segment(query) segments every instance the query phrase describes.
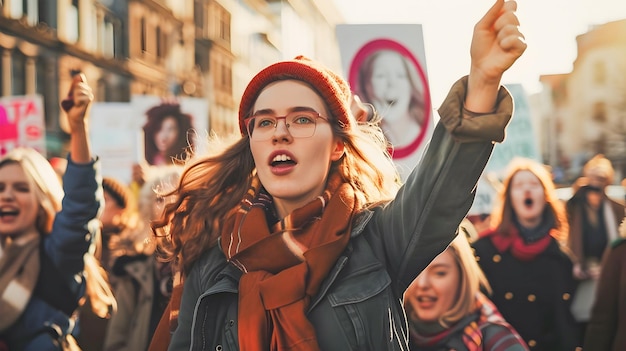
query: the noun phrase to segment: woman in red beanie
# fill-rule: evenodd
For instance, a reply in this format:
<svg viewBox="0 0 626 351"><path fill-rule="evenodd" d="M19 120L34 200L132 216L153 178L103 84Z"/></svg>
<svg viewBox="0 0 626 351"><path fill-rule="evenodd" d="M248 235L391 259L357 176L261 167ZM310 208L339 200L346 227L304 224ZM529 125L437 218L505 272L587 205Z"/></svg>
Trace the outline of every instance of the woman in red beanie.
<svg viewBox="0 0 626 351"><path fill-rule="evenodd" d="M516 2L498 0L475 28L471 51L472 67L469 76L458 81L440 110L441 120L421 163L401 188L382 133L377 123L358 121L351 111L352 94L345 80L316 62L302 57L277 63L262 70L250 82L243 95L239 110L241 139L218 155L197 158L187 163L177 190L178 200L165 208L164 219L154 224L164 251L180 264L184 278L178 323L168 347L172 350L407 350L407 325L401 301L404 290L428 263L452 241L456 228L472 204L474 187L496 142L502 141L513 108L511 96L500 85L501 76L526 49L515 12Z"/></svg>

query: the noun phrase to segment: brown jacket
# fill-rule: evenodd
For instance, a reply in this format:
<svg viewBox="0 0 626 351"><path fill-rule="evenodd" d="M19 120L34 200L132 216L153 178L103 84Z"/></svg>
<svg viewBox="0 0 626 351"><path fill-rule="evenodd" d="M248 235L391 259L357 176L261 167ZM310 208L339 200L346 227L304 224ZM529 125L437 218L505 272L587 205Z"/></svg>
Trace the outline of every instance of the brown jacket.
<svg viewBox="0 0 626 351"><path fill-rule="evenodd" d="M597 351L621 351L626 350L626 239L621 239L610 249L604 261L590 320L586 331L583 349Z"/></svg>
<svg viewBox="0 0 626 351"><path fill-rule="evenodd" d="M583 245L583 236L582 232L583 228L583 216L582 211L584 210L581 205L576 201L570 200L568 203L568 211L567 215L569 224L569 230L568 245L574 257L572 257L574 263L584 264ZM616 229L616 233L625 212L624 205L621 204L605 196L604 201L609 203L609 205L613 212L615 220L615 223L606 223L607 226L611 225ZM608 244L603 256L605 257L610 246ZM611 240L617 238L607 238L607 242L611 243Z"/></svg>

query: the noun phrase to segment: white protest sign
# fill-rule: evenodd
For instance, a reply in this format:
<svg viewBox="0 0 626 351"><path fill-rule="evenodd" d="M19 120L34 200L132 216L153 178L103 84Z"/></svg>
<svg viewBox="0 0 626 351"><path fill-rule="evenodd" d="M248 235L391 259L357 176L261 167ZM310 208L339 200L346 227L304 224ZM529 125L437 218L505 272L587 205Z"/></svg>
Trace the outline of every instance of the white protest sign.
<svg viewBox="0 0 626 351"><path fill-rule="evenodd" d="M392 146L392 155L403 180L417 164L432 134L433 124L431 100L427 74L422 26L418 24L368 24L350 25L337 25L337 34L341 55L343 69L354 93L367 103L371 103L382 116L381 126Z"/></svg>

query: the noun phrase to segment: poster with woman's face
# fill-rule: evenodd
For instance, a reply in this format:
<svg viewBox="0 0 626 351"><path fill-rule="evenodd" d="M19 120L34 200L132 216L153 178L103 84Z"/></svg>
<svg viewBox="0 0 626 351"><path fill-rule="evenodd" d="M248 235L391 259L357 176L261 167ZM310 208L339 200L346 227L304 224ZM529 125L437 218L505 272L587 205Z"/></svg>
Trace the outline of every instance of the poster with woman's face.
<svg viewBox="0 0 626 351"><path fill-rule="evenodd" d="M404 179L417 164L432 133L432 111L429 87L426 71L421 26L417 25L341 25L337 30L344 69L353 92L358 95L362 101L372 104L378 113L382 116L381 127L392 147L390 151Z"/></svg>
<svg viewBox="0 0 626 351"><path fill-rule="evenodd" d="M141 138L140 143L144 158L147 164L155 166L170 165L177 160L185 160L190 154L190 150L198 151L199 139L208 129L208 105L205 99L191 98L186 97L171 99L165 99L155 96L132 96L131 103L134 113L141 117L139 126Z"/></svg>
<svg viewBox="0 0 626 351"><path fill-rule="evenodd" d="M188 147L192 147L198 152L203 152L203 143L197 142L208 134L208 102L204 99L183 97L165 100L157 96L142 96L132 96L131 103L98 102L92 104L90 136L93 152L101 158L103 176L113 177L129 185L132 179L132 168L134 164L144 164L157 165L172 164L172 158L185 158Z"/></svg>

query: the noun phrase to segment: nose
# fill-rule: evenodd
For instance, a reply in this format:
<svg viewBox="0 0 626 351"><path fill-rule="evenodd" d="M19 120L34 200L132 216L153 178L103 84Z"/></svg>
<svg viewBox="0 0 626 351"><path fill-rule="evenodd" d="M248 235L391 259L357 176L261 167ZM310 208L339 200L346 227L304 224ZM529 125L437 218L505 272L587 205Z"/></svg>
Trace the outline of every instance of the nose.
<svg viewBox="0 0 626 351"><path fill-rule="evenodd" d="M10 187L6 187L0 190L0 197L5 200L14 199L14 194Z"/></svg>
<svg viewBox="0 0 626 351"><path fill-rule="evenodd" d="M425 273L427 272L422 272L416 279L416 287L419 289L427 289L430 285L430 279L428 278L428 274Z"/></svg>
<svg viewBox="0 0 626 351"><path fill-rule="evenodd" d="M292 137L288 129L285 119L278 119L275 128L272 140L275 142L282 141L291 141Z"/></svg>

